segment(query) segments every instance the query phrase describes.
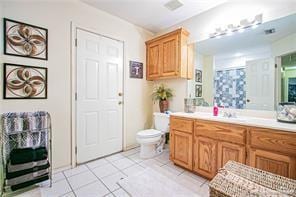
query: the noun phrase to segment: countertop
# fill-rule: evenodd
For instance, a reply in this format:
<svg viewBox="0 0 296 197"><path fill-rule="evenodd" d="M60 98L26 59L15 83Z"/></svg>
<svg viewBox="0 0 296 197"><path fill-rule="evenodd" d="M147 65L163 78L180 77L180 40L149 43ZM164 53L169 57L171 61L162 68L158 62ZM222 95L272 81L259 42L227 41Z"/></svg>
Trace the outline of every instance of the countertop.
<svg viewBox="0 0 296 197"><path fill-rule="evenodd" d="M236 118L229 118L221 116L214 116L210 113L200 112L191 113L179 112L174 112L176 113L171 113L172 116L176 116L189 118L205 120L221 122L225 123L238 124L238 125L251 126L279 130L291 132L295 132L296 134L296 124L290 123L283 123L279 122L275 119L259 118L247 116L239 116Z"/></svg>

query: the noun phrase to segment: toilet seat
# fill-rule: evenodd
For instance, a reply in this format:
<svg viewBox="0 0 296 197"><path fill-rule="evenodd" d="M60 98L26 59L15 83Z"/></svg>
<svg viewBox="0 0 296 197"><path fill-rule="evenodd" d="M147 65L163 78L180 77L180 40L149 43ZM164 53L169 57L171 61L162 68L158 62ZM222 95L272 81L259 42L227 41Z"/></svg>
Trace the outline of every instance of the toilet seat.
<svg viewBox="0 0 296 197"><path fill-rule="evenodd" d="M144 130L137 133L137 137L140 138L152 138L161 136L162 132L154 129L146 129L148 130Z"/></svg>

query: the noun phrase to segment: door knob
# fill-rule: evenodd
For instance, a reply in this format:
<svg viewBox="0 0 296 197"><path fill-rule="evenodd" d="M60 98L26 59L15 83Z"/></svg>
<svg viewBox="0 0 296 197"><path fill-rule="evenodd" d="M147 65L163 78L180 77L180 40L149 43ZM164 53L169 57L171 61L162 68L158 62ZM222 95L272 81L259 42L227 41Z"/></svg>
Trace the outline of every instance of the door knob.
<svg viewBox="0 0 296 197"><path fill-rule="evenodd" d="M124 103L121 101L119 101L118 104L121 105Z"/></svg>
<svg viewBox="0 0 296 197"><path fill-rule="evenodd" d="M118 93L118 96L123 96L123 93Z"/></svg>
<svg viewBox="0 0 296 197"><path fill-rule="evenodd" d="M250 102L250 100L248 99L245 101Z"/></svg>

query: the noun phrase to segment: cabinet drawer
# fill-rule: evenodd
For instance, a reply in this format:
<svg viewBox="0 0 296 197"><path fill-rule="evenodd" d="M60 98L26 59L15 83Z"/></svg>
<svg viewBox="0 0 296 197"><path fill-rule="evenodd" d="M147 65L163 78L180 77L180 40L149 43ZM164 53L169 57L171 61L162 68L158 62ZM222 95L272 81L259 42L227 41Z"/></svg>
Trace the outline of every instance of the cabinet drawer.
<svg viewBox="0 0 296 197"><path fill-rule="evenodd" d="M193 122L195 121L188 119L179 118L175 117L171 117L170 122L170 128L173 130L184 131L182 132L192 133L193 131Z"/></svg>
<svg viewBox="0 0 296 197"><path fill-rule="evenodd" d="M252 149L251 147L250 152L250 157L248 165L263 170L283 176L293 179L295 179L296 175L296 158L268 151L261 150L257 149Z"/></svg>
<svg viewBox="0 0 296 197"><path fill-rule="evenodd" d="M210 137L210 138L229 142L233 143L244 144L246 143L246 134L247 130L245 127L237 126L215 122L199 120L196 120L194 124L195 124L195 136L199 136Z"/></svg>
<svg viewBox="0 0 296 197"><path fill-rule="evenodd" d="M285 153L287 154L296 156L296 133L279 131L267 129L259 128L250 128L249 136L249 140L248 140L251 147L274 151L279 152Z"/></svg>

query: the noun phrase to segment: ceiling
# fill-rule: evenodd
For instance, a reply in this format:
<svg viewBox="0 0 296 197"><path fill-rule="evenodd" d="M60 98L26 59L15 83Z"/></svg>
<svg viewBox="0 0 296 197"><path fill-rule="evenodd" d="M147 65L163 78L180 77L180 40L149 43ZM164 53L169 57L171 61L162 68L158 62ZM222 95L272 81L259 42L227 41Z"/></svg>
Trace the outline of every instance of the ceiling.
<svg viewBox="0 0 296 197"><path fill-rule="evenodd" d="M189 18L199 14L219 5L226 2L226 0L179 0L185 5L173 11L171 11L163 6L171 0L80 0L86 3L101 10L105 11L111 14L119 17L144 28L154 33L158 32L164 29L174 25Z"/></svg>
<svg viewBox="0 0 296 197"><path fill-rule="evenodd" d="M199 53L206 55L225 56L229 56L238 54L242 54L248 53L251 49L266 47L270 48L270 44L285 37L296 32L295 23L296 25L296 14L295 14L275 20L259 25L258 27L254 29L250 28L241 33L237 32L229 36L225 35L220 38L210 38L206 40L197 43L197 46ZM265 35L264 30L274 28L275 28L276 32L272 34Z"/></svg>

